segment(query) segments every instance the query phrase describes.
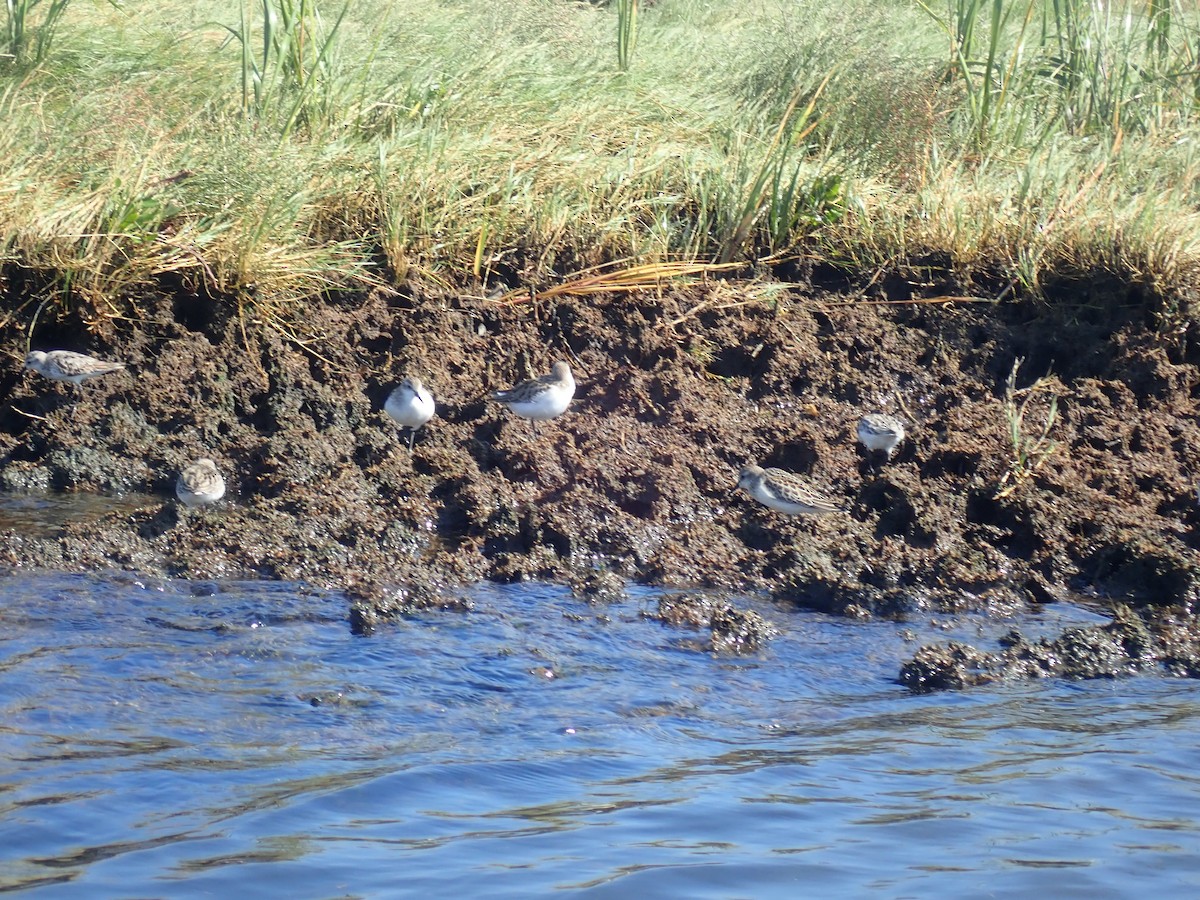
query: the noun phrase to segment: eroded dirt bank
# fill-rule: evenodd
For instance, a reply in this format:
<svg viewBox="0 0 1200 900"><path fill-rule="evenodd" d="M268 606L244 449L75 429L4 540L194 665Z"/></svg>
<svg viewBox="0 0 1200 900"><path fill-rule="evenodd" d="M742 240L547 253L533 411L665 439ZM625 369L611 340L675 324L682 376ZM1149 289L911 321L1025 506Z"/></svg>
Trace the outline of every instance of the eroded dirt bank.
<svg viewBox="0 0 1200 900"><path fill-rule="evenodd" d="M0 565L70 570L114 567L189 578L247 575L302 580L351 590L360 618L418 605L455 605L455 586L481 579L551 579L586 585L596 571L657 584L769 590L780 601L853 616L899 616L929 608L1007 610L1084 595L1125 602L1150 635L1109 667L1113 673L1165 662L1174 671L1196 673L1196 606L1200 598L1200 425L1200 349L1187 331L1164 337L1143 303L1083 298L1042 308L1031 304L848 303L845 298L791 288L756 302L752 285L721 282L662 291L503 306L482 299L383 292L313 305L304 318L307 345L241 322L228 302L190 296L145 298L139 321L41 324L32 347L76 349L128 362L129 372L88 383L74 409L70 389L20 372L25 322L14 322L4 339L11 352L0 378L0 488L147 491L163 498L139 511L67 527L55 537L8 533L0 537ZM800 473L849 510L818 519L789 520L732 491L740 468L751 461ZM536 430L483 399L488 391L544 371L556 357L571 360L580 388L567 415ZM1004 498L995 497L1014 460L1012 424L1003 407L1005 383L1019 357L1018 389L1049 375L1027 407L1024 431L1036 436L1056 395L1055 446L1036 473ZM977 682L1017 672L1017 665L947 647L923 649L905 676L915 690ZM438 397L438 417L419 435L412 456L381 406L403 373L419 374ZM230 483L229 500L209 511L179 511L171 497L178 469L201 456L214 457ZM853 438L858 416L874 409L895 413L910 423L910 437L890 464L868 459Z"/></svg>

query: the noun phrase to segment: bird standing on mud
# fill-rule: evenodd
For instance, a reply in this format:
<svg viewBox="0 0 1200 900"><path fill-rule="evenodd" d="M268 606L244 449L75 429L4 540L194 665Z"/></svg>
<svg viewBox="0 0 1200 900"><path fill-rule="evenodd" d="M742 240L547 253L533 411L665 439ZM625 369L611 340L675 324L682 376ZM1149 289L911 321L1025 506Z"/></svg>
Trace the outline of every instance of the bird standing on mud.
<svg viewBox="0 0 1200 900"><path fill-rule="evenodd" d="M515 414L534 422L550 420L560 415L567 409L574 395L576 384L568 364L562 360L553 364L551 373L525 381L509 389L496 391L491 395L492 399L505 405Z"/></svg>
<svg viewBox="0 0 1200 900"><path fill-rule="evenodd" d="M871 453L883 451L890 462L900 444L904 441L906 434L903 422L894 416L880 413L869 413L861 417L857 427L857 438Z"/></svg>
<svg viewBox="0 0 1200 900"><path fill-rule="evenodd" d="M64 350L46 351L29 351L25 361L25 368L36 372L50 379L73 383L77 389L85 380L126 369L125 363L105 361L80 353Z"/></svg>
<svg viewBox="0 0 1200 900"><path fill-rule="evenodd" d="M433 396L417 377L406 377L391 393L385 402L384 411L401 426L409 429L409 449L412 453L416 431L432 418L436 409Z"/></svg>
<svg viewBox="0 0 1200 900"><path fill-rule="evenodd" d="M212 459L203 458L182 470L176 482L176 497L188 507L209 505L216 502L224 496L226 488L225 482Z"/></svg>
<svg viewBox="0 0 1200 900"><path fill-rule="evenodd" d="M842 511L841 507L833 501L815 492L798 476L777 468L764 468L750 464L741 470L738 486L760 503L774 510L789 515L816 514Z"/></svg>

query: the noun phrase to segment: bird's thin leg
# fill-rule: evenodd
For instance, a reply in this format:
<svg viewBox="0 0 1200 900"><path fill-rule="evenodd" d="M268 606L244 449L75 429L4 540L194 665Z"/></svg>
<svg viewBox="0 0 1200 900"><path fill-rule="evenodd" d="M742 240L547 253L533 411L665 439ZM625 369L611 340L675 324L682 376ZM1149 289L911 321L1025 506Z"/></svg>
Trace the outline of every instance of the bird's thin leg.
<svg viewBox="0 0 1200 900"><path fill-rule="evenodd" d="M409 439L408 448L411 454L413 451L416 429L409 429Z"/></svg>

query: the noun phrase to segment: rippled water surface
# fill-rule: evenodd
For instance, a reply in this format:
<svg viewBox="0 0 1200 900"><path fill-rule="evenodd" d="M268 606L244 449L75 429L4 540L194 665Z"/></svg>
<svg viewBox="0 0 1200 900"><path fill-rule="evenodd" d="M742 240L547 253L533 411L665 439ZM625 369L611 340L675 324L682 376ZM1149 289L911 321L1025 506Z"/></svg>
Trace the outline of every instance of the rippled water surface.
<svg viewBox="0 0 1200 900"><path fill-rule="evenodd" d="M655 596L647 591L622 606L592 607L546 586L483 587L473 593L474 613L422 615L361 638L348 632L345 598L286 584L142 582L128 577L8 576L0 585L0 889L37 886L41 896L524 896L566 890L621 897L930 896L1196 896L1200 890L1200 689L1195 682L1143 677L1119 682L1044 683L914 698L893 682L899 663L916 648L906 627L938 640L929 623L850 623L806 613L759 606L784 632L760 657L722 659L694 649L695 635L642 619ZM1063 624L1046 618L1019 623L1027 634ZM959 620L968 638L987 643L972 620Z"/></svg>

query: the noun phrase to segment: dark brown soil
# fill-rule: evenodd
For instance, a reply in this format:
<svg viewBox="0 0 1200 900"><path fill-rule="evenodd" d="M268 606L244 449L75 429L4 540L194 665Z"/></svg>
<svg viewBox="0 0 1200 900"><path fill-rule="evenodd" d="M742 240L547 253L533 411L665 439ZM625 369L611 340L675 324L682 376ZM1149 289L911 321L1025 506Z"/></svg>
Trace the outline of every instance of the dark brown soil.
<svg viewBox="0 0 1200 900"><path fill-rule="evenodd" d="M0 565L73 570L120 568L190 578L260 576L342 587L354 594L357 626L369 631L379 616L462 603L454 589L478 580L552 579L603 592L626 578L661 585L771 591L778 601L855 617L907 615L925 609L1015 611L1036 603L1122 601L1156 634L1137 646L1137 668L1198 657L1194 616L1200 597L1200 424L1200 350L1190 333L1163 336L1145 303L1054 298L1055 304L859 303L796 288L754 300L755 285L720 282L656 292L509 305L455 296L415 296L388 292L311 304L292 339L241 321L227 302L187 296L144 298L139 320L41 323L33 347L76 349L129 362L129 372L89 382L79 393L20 371L25 321L13 321L5 341L17 351L0 377L0 489L149 492L162 498L140 510L69 525L58 535L0 535ZM1049 388L1031 398L1024 430L1036 434L1057 394L1056 446L1039 470L1002 500L995 496L1013 462L1013 439L1003 407L1005 381L1019 357L1018 389L1049 375ZM797 472L848 510L816 519L788 519L733 491L741 466L753 462ZM580 387L567 414L536 429L484 399L489 391L546 370L556 357L571 360ZM418 436L414 453L382 411L383 399L403 373L419 374L438 397L438 415ZM178 469L203 455L214 458L230 483L229 499L206 511L180 510L171 498ZM854 440L855 421L865 411L890 411L911 423L909 438L890 463L868 458ZM949 673L957 648L905 679L918 689L974 682ZM1016 642L996 658L961 660L976 672L1034 652ZM736 635L745 623L721 620L712 628Z"/></svg>

